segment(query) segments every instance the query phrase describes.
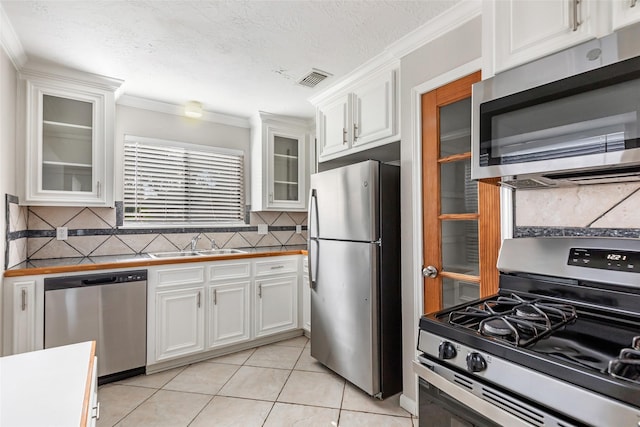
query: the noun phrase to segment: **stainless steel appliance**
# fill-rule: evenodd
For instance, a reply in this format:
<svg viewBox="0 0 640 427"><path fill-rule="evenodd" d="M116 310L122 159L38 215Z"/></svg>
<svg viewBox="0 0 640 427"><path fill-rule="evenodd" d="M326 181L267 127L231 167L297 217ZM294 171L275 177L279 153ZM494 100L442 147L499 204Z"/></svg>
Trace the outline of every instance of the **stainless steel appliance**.
<svg viewBox="0 0 640 427"><path fill-rule="evenodd" d="M308 247L311 294L311 356L369 394L381 398L395 394L402 389L400 270L399 167L388 165L375 161L366 161L312 175L308 222L309 242Z"/></svg>
<svg viewBox="0 0 640 427"><path fill-rule="evenodd" d="M45 312L44 347L48 348L92 340L96 341L99 383L103 383L143 373L146 365L146 299L147 270L130 271L59 277L45 279Z"/></svg>
<svg viewBox="0 0 640 427"><path fill-rule="evenodd" d="M629 181L640 181L640 42L640 25L625 28L601 39L594 40L497 75L474 85L472 99L472 179L502 177L502 183L517 188L541 188L568 185Z"/></svg>
<svg viewBox="0 0 640 427"><path fill-rule="evenodd" d="M431 414L440 414L441 419L453 420L450 425L602 426L638 427L640 420L640 241L633 239L559 237L555 238L525 238L504 240L499 257L500 287L498 294L422 317L420 321L418 349L421 353L413 368L423 379L420 384L420 427L445 425L432 420ZM450 410L455 406L464 407L465 411Z"/></svg>

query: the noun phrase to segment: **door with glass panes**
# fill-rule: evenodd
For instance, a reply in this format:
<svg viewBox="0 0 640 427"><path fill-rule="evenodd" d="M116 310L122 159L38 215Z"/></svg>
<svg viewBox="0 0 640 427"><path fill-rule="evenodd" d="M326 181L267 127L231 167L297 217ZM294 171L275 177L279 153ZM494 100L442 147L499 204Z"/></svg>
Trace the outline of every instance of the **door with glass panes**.
<svg viewBox="0 0 640 427"><path fill-rule="evenodd" d="M498 287L497 256L500 243L499 190L495 182L478 182L470 180L471 154L471 85L480 80L480 71L424 94L421 100L422 128L423 250L424 312L429 313L479 298L496 292Z"/></svg>

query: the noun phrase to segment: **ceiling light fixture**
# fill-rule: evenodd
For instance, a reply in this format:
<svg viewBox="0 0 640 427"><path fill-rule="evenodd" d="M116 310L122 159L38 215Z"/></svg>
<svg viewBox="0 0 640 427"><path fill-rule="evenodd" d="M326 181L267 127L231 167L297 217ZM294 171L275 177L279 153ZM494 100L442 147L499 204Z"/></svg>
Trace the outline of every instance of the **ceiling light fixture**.
<svg viewBox="0 0 640 427"><path fill-rule="evenodd" d="M198 118L202 117L203 113L202 109L202 105L200 102L194 101L188 101L185 106L185 114L187 117L194 118Z"/></svg>

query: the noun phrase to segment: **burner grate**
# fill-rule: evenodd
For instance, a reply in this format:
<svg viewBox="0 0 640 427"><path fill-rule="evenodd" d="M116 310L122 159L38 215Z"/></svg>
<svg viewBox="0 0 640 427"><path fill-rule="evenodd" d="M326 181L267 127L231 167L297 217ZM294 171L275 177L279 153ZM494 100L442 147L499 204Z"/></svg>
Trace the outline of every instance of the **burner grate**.
<svg viewBox="0 0 640 427"><path fill-rule="evenodd" d="M608 366L608 372L611 376L622 379L631 381L640 384L640 336L635 336L632 343L632 348L626 348L621 350L618 358L611 360Z"/></svg>
<svg viewBox="0 0 640 427"><path fill-rule="evenodd" d="M470 306L462 310L453 311L449 315L449 323L461 327L473 329L483 335L499 339L517 346L524 347L551 333L577 318L576 310L573 306L566 304L560 304L537 299L526 300L518 295L513 294L509 296L502 296L484 302L478 306Z"/></svg>

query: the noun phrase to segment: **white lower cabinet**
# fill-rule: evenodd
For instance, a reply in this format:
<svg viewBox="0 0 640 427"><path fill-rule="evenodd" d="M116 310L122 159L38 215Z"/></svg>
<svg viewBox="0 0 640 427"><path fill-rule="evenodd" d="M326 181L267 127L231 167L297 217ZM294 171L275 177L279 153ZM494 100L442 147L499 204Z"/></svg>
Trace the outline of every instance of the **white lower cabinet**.
<svg viewBox="0 0 640 427"><path fill-rule="evenodd" d="M255 281L256 294L256 337L268 335L279 332L295 329L297 326L297 295L298 275L285 275L272 278L264 279L259 279Z"/></svg>
<svg viewBox="0 0 640 427"><path fill-rule="evenodd" d="M251 338L250 329L250 289L251 285L250 281L244 281L232 283L215 285L209 286L209 295L208 299L209 307L207 311L207 325L208 331L207 344L207 348L214 348L246 341Z"/></svg>
<svg viewBox="0 0 640 427"><path fill-rule="evenodd" d="M44 310L44 301L43 276L34 276L30 277L5 277L2 286L3 297L2 316L0 323L3 336L3 355L10 355L38 350L43 348Z"/></svg>
<svg viewBox="0 0 640 427"><path fill-rule="evenodd" d="M149 267L148 282L148 351L147 364L151 365L226 347L298 328L298 289L300 274L300 255L200 262L177 265Z"/></svg>
<svg viewBox="0 0 640 427"><path fill-rule="evenodd" d="M302 281L302 322L303 320L302 328L307 332L311 332L311 292L308 271L308 259L306 256L303 258Z"/></svg>
<svg viewBox="0 0 640 427"><path fill-rule="evenodd" d="M36 350L36 345L35 323L36 319L35 301L36 283L32 279L31 281L21 281L13 284L13 338L12 353L16 354Z"/></svg>
<svg viewBox="0 0 640 427"><path fill-rule="evenodd" d="M156 357L157 361L193 354L204 350L204 314L203 301L204 287L192 287L183 289L163 290L156 293Z"/></svg>

